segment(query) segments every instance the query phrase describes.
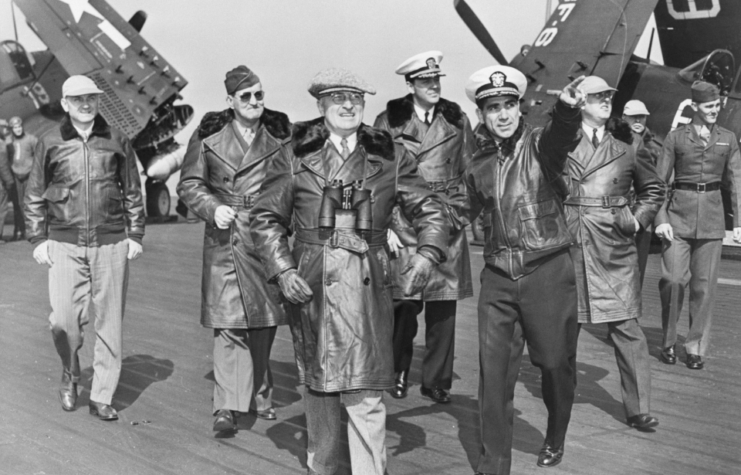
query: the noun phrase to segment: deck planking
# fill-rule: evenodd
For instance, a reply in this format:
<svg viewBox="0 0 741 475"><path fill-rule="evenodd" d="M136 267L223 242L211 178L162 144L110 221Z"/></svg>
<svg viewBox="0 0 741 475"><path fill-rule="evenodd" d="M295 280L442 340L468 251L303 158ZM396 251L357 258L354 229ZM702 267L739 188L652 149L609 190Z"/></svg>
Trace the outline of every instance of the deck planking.
<svg viewBox="0 0 741 475"><path fill-rule="evenodd" d="M10 243L0 247L0 409L0 474L305 474L306 435L302 401L297 386L290 331L284 326L279 329L271 358L275 381L274 399L279 420L271 423L246 414L239 418L239 431L231 437L215 437L211 430L212 366L211 332L199 325L202 224L177 223L148 226L144 256L132 264L124 329L124 357L121 381L113 401L121 417L116 423L103 423L86 414L92 371L92 324L80 356L84 371L77 411L67 414L60 409L56 391L60 367L48 330L47 271L33 261L28 243ZM584 325L579 340L577 393L563 463L546 471L550 474L739 474L741 427L741 376L737 365L741 358L740 288L741 261L722 260L709 357L703 371L690 371L681 363L669 367L658 360L661 340L658 255L651 255L644 287L644 317L641 322L649 342L652 371L652 413L661 420L656 433L642 433L625 426L617 368L605 326ZM451 405L437 405L419 396L419 384L424 325L421 318L408 398L397 400L386 396L388 469L390 475L439 474L472 474L478 455L478 349L475 297L458 303L455 375ZM540 373L525 357L516 389L512 474L544 474L534 463L545 433L546 411L540 396ZM473 247L472 266L476 277L482 268L481 248ZM349 458L345 439L340 473L349 474ZM688 326L686 305L678 330L685 334ZM480 285L474 277L476 297Z"/></svg>

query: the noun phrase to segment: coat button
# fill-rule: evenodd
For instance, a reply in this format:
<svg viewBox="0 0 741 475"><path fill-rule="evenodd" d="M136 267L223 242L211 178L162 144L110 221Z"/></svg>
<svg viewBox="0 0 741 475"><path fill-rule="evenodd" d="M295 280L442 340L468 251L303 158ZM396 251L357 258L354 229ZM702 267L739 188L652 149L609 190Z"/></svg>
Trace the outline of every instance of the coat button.
<svg viewBox="0 0 741 475"><path fill-rule="evenodd" d="M230 181L229 177L224 177L223 179L224 183L228 183Z"/></svg>
<svg viewBox="0 0 741 475"><path fill-rule="evenodd" d="M451 162L451 158L447 158L445 162L448 164L452 163Z"/></svg>
<svg viewBox="0 0 741 475"><path fill-rule="evenodd" d="M325 281L325 285L327 286L331 286L333 282L331 279L326 279Z"/></svg>
<svg viewBox="0 0 741 475"><path fill-rule="evenodd" d="M370 279L371 278L367 277L363 280L364 285L368 286L370 283Z"/></svg>
<svg viewBox="0 0 741 475"><path fill-rule="evenodd" d="M618 182L618 178L614 178L613 181L614 184L617 184Z"/></svg>
<svg viewBox="0 0 741 475"><path fill-rule="evenodd" d="M237 245L239 242L238 238L235 237L232 242L233 242L233 245Z"/></svg>
<svg viewBox="0 0 741 475"><path fill-rule="evenodd" d="M616 210L614 208L611 210L611 214L615 215L616 214Z"/></svg>

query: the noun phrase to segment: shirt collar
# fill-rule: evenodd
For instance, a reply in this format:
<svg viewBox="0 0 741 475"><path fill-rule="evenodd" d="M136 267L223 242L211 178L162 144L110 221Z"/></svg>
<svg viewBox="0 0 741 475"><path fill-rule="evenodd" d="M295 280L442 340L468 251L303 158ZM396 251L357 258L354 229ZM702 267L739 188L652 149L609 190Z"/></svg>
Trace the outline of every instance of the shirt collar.
<svg viewBox="0 0 741 475"><path fill-rule="evenodd" d="M91 122L90 126L85 129L78 128L78 127L73 125L75 129L83 140L84 142L88 141L93 129L93 125Z"/></svg>
<svg viewBox="0 0 741 475"><path fill-rule="evenodd" d="M417 116L421 122L425 122L425 113L428 113L428 119L431 124L434 114L435 109L434 105L429 111L426 111L420 107L415 103L413 103L414 109Z"/></svg>
<svg viewBox="0 0 741 475"><path fill-rule="evenodd" d="M351 135L345 138L347 141L348 148L351 154L355 150L357 143L357 131ZM341 152L342 148L341 142L343 138L335 134L330 133L329 139L336 148L337 150Z"/></svg>
<svg viewBox="0 0 741 475"><path fill-rule="evenodd" d="M594 133L595 128L587 125L586 123L582 122L582 128L586 134L587 138L591 140ZM605 125L596 128L597 130L597 139L601 142L604 136L605 130Z"/></svg>

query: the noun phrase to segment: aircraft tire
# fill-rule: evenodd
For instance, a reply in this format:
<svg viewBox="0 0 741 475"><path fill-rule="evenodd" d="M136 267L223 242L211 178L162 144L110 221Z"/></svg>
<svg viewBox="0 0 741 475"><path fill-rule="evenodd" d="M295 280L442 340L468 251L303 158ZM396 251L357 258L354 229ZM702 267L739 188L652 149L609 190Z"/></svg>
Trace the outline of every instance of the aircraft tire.
<svg viewBox="0 0 741 475"><path fill-rule="evenodd" d="M147 194L146 203L147 215L150 217L165 217L169 215L171 200L169 190L164 182L154 182L147 185Z"/></svg>

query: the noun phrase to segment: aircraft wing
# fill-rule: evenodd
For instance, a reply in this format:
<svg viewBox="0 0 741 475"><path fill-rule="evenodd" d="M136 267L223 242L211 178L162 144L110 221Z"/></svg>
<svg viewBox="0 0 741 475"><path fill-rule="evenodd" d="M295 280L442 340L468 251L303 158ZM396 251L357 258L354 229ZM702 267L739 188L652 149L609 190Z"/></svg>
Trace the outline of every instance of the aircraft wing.
<svg viewBox="0 0 741 475"><path fill-rule="evenodd" d="M562 0L553 13L526 56L519 55L510 63L528 77L529 84L523 109L528 112L528 121L534 125L543 125L548 119L548 113L556 99L547 95L547 90L560 90L574 78L583 75L599 75L613 86L617 85L645 28L658 0Z"/></svg>
<svg viewBox="0 0 741 475"><path fill-rule="evenodd" d="M101 114L131 139L146 127L156 108L169 100L188 83L128 22L103 0L13 0L23 13L30 25L70 75L83 74L91 77L105 94L101 101Z"/></svg>

